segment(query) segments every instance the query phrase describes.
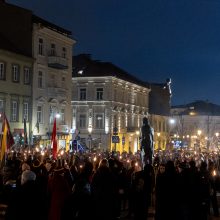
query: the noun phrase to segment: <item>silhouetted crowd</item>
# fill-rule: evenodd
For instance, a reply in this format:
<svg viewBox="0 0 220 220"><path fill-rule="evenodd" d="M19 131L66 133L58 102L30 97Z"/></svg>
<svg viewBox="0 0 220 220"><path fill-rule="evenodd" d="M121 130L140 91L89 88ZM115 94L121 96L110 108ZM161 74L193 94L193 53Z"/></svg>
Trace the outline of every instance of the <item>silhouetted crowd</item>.
<svg viewBox="0 0 220 220"><path fill-rule="evenodd" d="M15 219L50 220L88 219L107 220L119 219L126 212L126 219L147 220L149 207L155 206L155 220L192 220L206 220L210 215L219 216L217 193L220 189L218 164L212 160L201 160L199 164L192 158L185 160L181 158L170 159L164 160L158 156L155 156L153 164L147 164L143 166L138 155L126 154L119 154L112 152L107 152L99 154L87 153L69 154L54 160L47 156L42 157L40 154L29 155L25 158L18 153L14 153L8 156L5 166L1 169L0 200L0 204L6 204L4 219L9 220Z"/></svg>

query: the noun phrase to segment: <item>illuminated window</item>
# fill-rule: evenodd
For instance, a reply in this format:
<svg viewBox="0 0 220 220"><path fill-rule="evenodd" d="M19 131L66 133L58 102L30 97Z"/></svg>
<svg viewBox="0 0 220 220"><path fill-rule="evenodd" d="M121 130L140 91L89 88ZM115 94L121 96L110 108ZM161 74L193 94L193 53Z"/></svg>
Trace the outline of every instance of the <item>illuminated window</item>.
<svg viewBox="0 0 220 220"><path fill-rule="evenodd" d="M95 117L95 128L98 129L103 129L104 128L104 124L103 115L101 114L96 114Z"/></svg>
<svg viewBox="0 0 220 220"><path fill-rule="evenodd" d="M24 84L30 84L30 68L26 67L24 69Z"/></svg>
<svg viewBox="0 0 220 220"><path fill-rule="evenodd" d="M38 53L39 55L43 55L43 39L41 38L39 38L38 49Z"/></svg>
<svg viewBox="0 0 220 220"><path fill-rule="evenodd" d="M43 75L42 71L39 71L38 74L38 88L43 88Z"/></svg>
<svg viewBox="0 0 220 220"><path fill-rule="evenodd" d="M60 116L61 114L60 121L61 119L61 124L65 124L65 109L61 109Z"/></svg>
<svg viewBox="0 0 220 220"><path fill-rule="evenodd" d="M5 80L5 63L1 62L0 63L0 80Z"/></svg>
<svg viewBox="0 0 220 220"><path fill-rule="evenodd" d="M13 121L14 122L18 120L18 116L17 118L18 114L18 102L16 101L12 101L11 112L11 121Z"/></svg>
<svg viewBox="0 0 220 220"><path fill-rule="evenodd" d="M64 46L62 49L62 58L66 58L66 48Z"/></svg>
<svg viewBox="0 0 220 220"><path fill-rule="evenodd" d="M87 118L86 114L80 114L79 119L79 127L82 128L86 128L86 118Z"/></svg>
<svg viewBox="0 0 220 220"><path fill-rule="evenodd" d="M81 88L80 91L80 98L79 96L80 100L86 100L86 89L85 88Z"/></svg>
<svg viewBox="0 0 220 220"><path fill-rule="evenodd" d="M23 118L27 119L25 120L28 121L28 106L29 106L27 102L24 102L23 107Z"/></svg>
<svg viewBox="0 0 220 220"><path fill-rule="evenodd" d="M43 123L43 110L42 106L37 106L37 122L39 123Z"/></svg>
<svg viewBox="0 0 220 220"><path fill-rule="evenodd" d="M15 64L13 64L12 67L12 81L15 82L19 82L19 66Z"/></svg>
<svg viewBox="0 0 220 220"><path fill-rule="evenodd" d="M53 42L51 45L50 55L53 56L57 55L56 54L56 46Z"/></svg>
<svg viewBox="0 0 220 220"><path fill-rule="evenodd" d="M96 99L99 100L103 100L103 88L97 88L96 91Z"/></svg>

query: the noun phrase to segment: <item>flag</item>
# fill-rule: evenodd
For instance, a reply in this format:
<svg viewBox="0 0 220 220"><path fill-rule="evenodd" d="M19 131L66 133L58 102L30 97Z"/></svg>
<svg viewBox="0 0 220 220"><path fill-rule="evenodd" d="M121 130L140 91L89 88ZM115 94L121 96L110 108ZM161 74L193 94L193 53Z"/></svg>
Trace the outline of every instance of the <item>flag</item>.
<svg viewBox="0 0 220 220"><path fill-rule="evenodd" d="M51 144L52 148L53 158L56 159L57 155L57 145L56 130L56 118L54 119L53 132L52 130Z"/></svg>
<svg viewBox="0 0 220 220"><path fill-rule="evenodd" d="M28 144L27 131L26 124L26 120L24 117L24 146L27 146Z"/></svg>
<svg viewBox="0 0 220 220"><path fill-rule="evenodd" d="M5 114L3 117L2 131L1 142L1 152L0 157L1 165L4 165L5 160L7 151L9 150L14 143L14 140L12 135L10 131L10 128L9 123Z"/></svg>

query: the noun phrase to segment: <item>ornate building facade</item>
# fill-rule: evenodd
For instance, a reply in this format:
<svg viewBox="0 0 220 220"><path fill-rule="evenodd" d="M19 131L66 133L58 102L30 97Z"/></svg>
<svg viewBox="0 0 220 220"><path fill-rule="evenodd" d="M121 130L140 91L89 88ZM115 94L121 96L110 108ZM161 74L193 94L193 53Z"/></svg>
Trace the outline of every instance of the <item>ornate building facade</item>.
<svg viewBox="0 0 220 220"><path fill-rule="evenodd" d="M73 69L72 88L73 96L72 103L73 113L72 117L73 139L80 136L80 143L94 149L99 148L103 150L111 150L132 152L136 152L139 148L139 140L143 117L147 116L149 108L148 101L149 90L142 82L110 63L105 63L94 61L92 61L88 55L80 55L73 59Z"/></svg>
<svg viewBox="0 0 220 220"><path fill-rule="evenodd" d="M71 127L71 89L72 67L72 48L75 41L70 38L71 32L46 21L34 15L32 16L33 27L33 56L35 60L33 70L33 117L32 130L35 137L39 136L41 140L45 140L44 144L50 144L52 129L54 120L57 116L57 133L59 141L58 145L61 149L69 146L69 134Z"/></svg>

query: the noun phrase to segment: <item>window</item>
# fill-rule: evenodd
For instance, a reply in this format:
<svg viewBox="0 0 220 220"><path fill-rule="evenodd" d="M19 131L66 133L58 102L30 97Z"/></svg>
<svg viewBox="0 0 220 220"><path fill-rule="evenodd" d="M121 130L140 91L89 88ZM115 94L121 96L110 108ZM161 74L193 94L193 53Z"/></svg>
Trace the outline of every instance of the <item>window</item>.
<svg viewBox="0 0 220 220"><path fill-rule="evenodd" d="M56 45L55 44L51 44L51 54L49 55L54 56L56 55Z"/></svg>
<svg viewBox="0 0 220 220"><path fill-rule="evenodd" d="M13 122L17 121L18 109L18 105L17 101L12 101L11 116L11 121L13 121Z"/></svg>
<svg viewBox="0 0 220 220"><path fill-rule="evenodd" d="M0 114L4 112L4 101L0 99Z"/></svg>
<svg viewBox="0 0 220 220"><path fill-rule="evenodd" d="M103 88L97 88L96 91L96 99L99 100L103 100Z"/></svg>
<svg viewBox="0 0 220 220"><path fill-rule="evenodd" d="M62 49L62 58L66 58L66 48L64 46Z"/></svg>
<svg viewBox="0 0 220 220"><path fill-rule="evenodd" d="M28 121L28 103L26 102L24 102L23 107L23 118L27 119L25 120Z"/></svg>
<svg viewBox="0 0 220 220"><path fill-rule="evenodd" d="M80 100L86 100L86 89L85 88L81 88L80 91Z"/></svg>
<svg viewBox="0 0 220 220"><path fill-rule="evenodd" d="M79 127L82 128L86 128L86 114L80 114L79 119Z"/></svg>
<svg viewBox="0 0 220 220"><path fill-rule="evenodd" d="M38 51L38 53L39 55L43 55L43 39L41 38L39 38Z"/></svg>
<svg viewBox="0 0 220 220"><path fill-rule="evenodd" d="M38 88L43 88L43 75L42 71L39 71L38 74Z"/></svg>
<svg viewBox="0 0 220 220"><path fill-rule="evenodd" d="M63 124L65 124L65 109L61 109L61 114L60 112L61 117L60 117L62 125Z"/></svg>
<svg viewBox="0 0 220 220"><path fill-rule="evenodd" d="M30 84L30 68L26 67L24 69L24 84Z"/></svg>
<svg viewBox="0 0 220 220"><path fill-rule="evenodd" d="M43 110L42 106L37 106L37 122L39 123L43 123Z"/></svg>
<svg viewBox="0 0 220 220"><path fill-rule="evenodd" d="M95 128L98 129L103 129L104 122L103 119L103 115L101 114L96 114L95 119Z"/></svg>
<svg viewBox="0 0 220 220"><path fill-rule="evenodd" d="M1 62L0 63L0 80L5 80L5 63Z"/></svg>
<svg viewBox="0 0 220 220"><path fill-rule="evenodd" d="M15 82L19 82L19 66L17 65L12 65L12 81Z"/></svg>

